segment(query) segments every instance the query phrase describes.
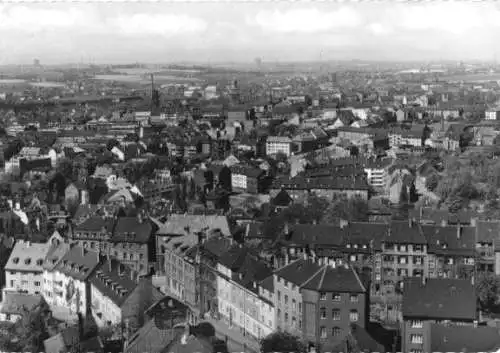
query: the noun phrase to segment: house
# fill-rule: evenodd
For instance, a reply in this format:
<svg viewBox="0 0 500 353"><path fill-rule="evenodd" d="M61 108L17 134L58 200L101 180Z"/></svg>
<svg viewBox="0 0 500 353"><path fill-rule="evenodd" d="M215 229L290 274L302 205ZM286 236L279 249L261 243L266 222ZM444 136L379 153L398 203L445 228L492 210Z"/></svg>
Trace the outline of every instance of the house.
<svg viewBox="0 0 500 353"><path fill-rule="evenodd" d="M48 309L47 304L42 296L38 294L30 294L13 291L3 290L3 299L0 305L0 322L9 322L14 323L19 320L25 315L30 312L40 308Z"/></svg>
<svg viewBox="0 0 500 353"><path fill-rule="evenodd" d="M326 345L334 345L340 343L350 331L351 324L355 323L364 328L368 320L368 291L363 281L354 269L344 264L337 263L333 261L324 262L306 257L293 262L275 272L274 277L274 294L278 327L293 333L301 330L303 339L322 351Z"/></svg>
<svg viewBox="0 0 500 353"><path fill-rule="evenodd" d="M245 335L249 335L257 339L261 339L274 331L274 316L275 316L273 303L267 298L260 295L260 282L272 275L271 269L248 248L241 246L234 246L221 256L217 264L218 313L224 322L231 326L236 326Z"/></svg>
<svg viewBox="0 0 500 353"><path fill-rule="evenodd" d="M282 153L288 157L292 154L292 146L293 142L291 138L286 137L274 136L268 136L266 142L266 155L271 156L275 155L279 153Z"/></svg>
<svg viewBox="0 0 500 353"><path fill-rule="evenodd" d="M500 348L500 336L497 328L488 326L451 326L444 324L434 323L430 325L430 344L425 345L424 351L435 352L497 352Z"/></svg>
<svg viewBox="0 0 500 353"><path fill-rule="evenodd" d="M385 159L381 160L371 159L367 159L364 165L364 170L367 175L367 180L368 184L375 188L383 188L387 185L388 173L388 168L392 163L392 159Z"/></svg>
<svg viewBox="0 0 500 353"><path fill-rule="evenodd" d="M228 350L226 342L219 339L215 336L215 329L210 323L201 323L197 326L186 326L182 332L179 327L179 333L177 336L161 353L190 353L194 352L201 353L228 353Z"/></svg>
<svg viewBox="0 0 500 353"><path fill-rule="evenodd" d="M430 350L432 338L430 329L433 324L446 322L449 327L460 326L477 326L478 315L477 300L473 284L469 280L447 279L431 279L407 278L404 283L403 305L402 342L402 351L407 352L412 352L416 350L425 352Z"/></svg>
<svg viewBox="0 0 500 353"><path fill-rule="evenodd" d="M42 294L43 270L43 265L46 255L48 254L50 245L46 243L32 243L29 241L20 241L16 242L5 268L6 282L5 288L31 294Z"/></svg>
<svg viewBox="0 0 500 353"><path fill-rule="evenodd" d="M105 349L104 344L99 336L83 340L82 341L81 330L78 325L73 325L50 337L43 342L45 350L45 353L68 353L73 352L76 350L82 353L104 353Z"/></svg>
<svg viewBox="0 0 500 353"><path fill-rule="evenodd" d="M43 271L42 291L42 295L46 298L47 302L52 303L54 302L55 293L53 291L54 287L52 282L54 277L53 276L52 271L59 263L64 256L71 248L70 244L66 243L63 239L58 232L55 232L47 242L49 245L49 249L42 265Z"/></svg>
<svg viewBox="0 0 500 353"><path fill-rule="evenodd" d="M233 191L241 191L256 194L260 193L262 190L262 184L265 172L259 168L249 166L240 164L238 165L234 165L230 168L231 170L231 184Z"/></svg>
<svg viewBox="0 0 500 353"><path fill-rule="evenodd" d="M51 270L44 271L44 277L43 281L47 283L47 288L54 294L45 298L48 304L52 306L69 308L70 312L75 313L80 313L85 316L90 308L90 286L88 282L89 277L98 265L100 261L100 257L98 253L73 244L70 248L55 265Z"/></svg>
<svg viewBox="0 0 500 353"><path fill-rule="evenodd" d="M102 327L118 325L122 323L126 323L128 330L133 332L144 324L144 311L154 303L162 298L161 293L152 285L151 276L139 277L138 273L114 258L108 255L105 261L101 262L89 278L91 298L91 306L93 315L98 325Z"/></svg>
<svg viewBox="0 0 500 353"><path fill-rule="evenodd" d="M158 228L156 232L157 250L158 275L166 276L163 284L162 289L172 295L188 303L193 306L198 307L197 288L197 274L198 262L188 255L194 247L204 242L209 241L212 237L221 235L228 236L231 234L227 218L222 216L176 215L172 214L165 224L157 220L152 220L157 224ZM173 273L182 274L174 278Z"/></svg>
<svg viewBox="0 0 500 353"><path fill-rule="evenodd" d="M161 352L172 343L179 332L177 328L180 324L182 333L185 325L188 321L188 316L192 316L190 308L181 302L171 297L167 296L155 303L149 308L145 312L146 321L144 325L125 342L123 352L128 353Z"/></svg>
<svg viewBox="0 0 500 353"><path fill-rule="evenodd" d="M500 110L498 109L489 109L485 111L485 120L491 120L491 121L495 120L499 120L500 112Z"/></svg>

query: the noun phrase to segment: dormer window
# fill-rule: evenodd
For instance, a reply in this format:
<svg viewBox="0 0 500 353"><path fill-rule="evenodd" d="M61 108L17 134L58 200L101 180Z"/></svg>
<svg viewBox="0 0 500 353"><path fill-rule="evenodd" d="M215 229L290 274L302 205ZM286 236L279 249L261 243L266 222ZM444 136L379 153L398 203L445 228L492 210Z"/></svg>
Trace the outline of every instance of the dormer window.
<svg viewBox="0 0 500 353"><path fill-rule="evenodd" d="M38 259L37 261L37 265L40 266L44 265L43 264L43 259Z"/></svg>
<svg viewBox="0 0 500 353"><path fill-rule="evenodd" d="M350 249L351 248L351 244L347 244L346 247L346 248Z"/></svg>
<svg viewBox="0 0 500 353"><path fill-rule="evenodd" d="M19 263L19 259L20 258L16 257L14 258L13 259L13 263L15 264Z"/></svg>
<svg viewBox="0 0 500 353"><path fill-rule="evenodd" d="M30 265L31 263L31 258L27 258L26 260L25 258L25 265Z"/></svg>

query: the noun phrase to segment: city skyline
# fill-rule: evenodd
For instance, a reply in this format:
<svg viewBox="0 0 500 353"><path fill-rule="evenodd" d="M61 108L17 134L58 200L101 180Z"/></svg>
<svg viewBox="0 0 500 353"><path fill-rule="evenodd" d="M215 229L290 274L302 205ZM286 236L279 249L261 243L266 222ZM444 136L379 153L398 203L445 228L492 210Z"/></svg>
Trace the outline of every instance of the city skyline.
<svg viewBox="0 0 500 353"><path fill-rule="evenodd" d="M59 64L73 62L115 63L188 61L193 62L252 62L255 57L262 57L264 62L291 61L347 60L352 59L384 61L415 60L493 60L497 51L496 39L500 34L500 4L471 2L402 3L398 2L370 3L244 3L236 1L232 3L128 3L62 3L21 5L17 4L0 4L0 64L30 64L36 57L43 64Z"/></svg>

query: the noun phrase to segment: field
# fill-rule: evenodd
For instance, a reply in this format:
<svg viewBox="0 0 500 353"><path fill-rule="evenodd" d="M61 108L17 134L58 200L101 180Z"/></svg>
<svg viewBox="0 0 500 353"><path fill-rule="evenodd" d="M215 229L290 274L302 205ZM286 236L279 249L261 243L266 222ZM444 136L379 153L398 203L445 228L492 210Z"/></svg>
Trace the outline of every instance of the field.
<svg viewBox="0 0 500 353"><path fill-rule="evenodd" d="M493 74L474 74L466 75L468 74L460 75L447 76L443 77L447 80L454 81L477 82L481 82L500 81L500 73L495 73Z"/></svg>

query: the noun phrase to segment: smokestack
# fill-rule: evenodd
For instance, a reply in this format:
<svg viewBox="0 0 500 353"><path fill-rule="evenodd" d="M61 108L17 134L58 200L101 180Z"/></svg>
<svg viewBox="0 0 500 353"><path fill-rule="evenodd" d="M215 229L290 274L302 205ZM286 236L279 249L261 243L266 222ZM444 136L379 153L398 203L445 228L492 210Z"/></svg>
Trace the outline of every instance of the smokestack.
<svg viewBox="0 0 500 353"><path fill-rule="evenodd" d="M136 274L134 270L130 270L130 277L131 281L135 282L136 280L135 275L136 277Z"/></svg>
<svg viewBox="0 0 500 353"><path fill-rule="evenodd" d="M461 226L459 222L457 225L457 239L460 239L461 237Z"/></svg>

